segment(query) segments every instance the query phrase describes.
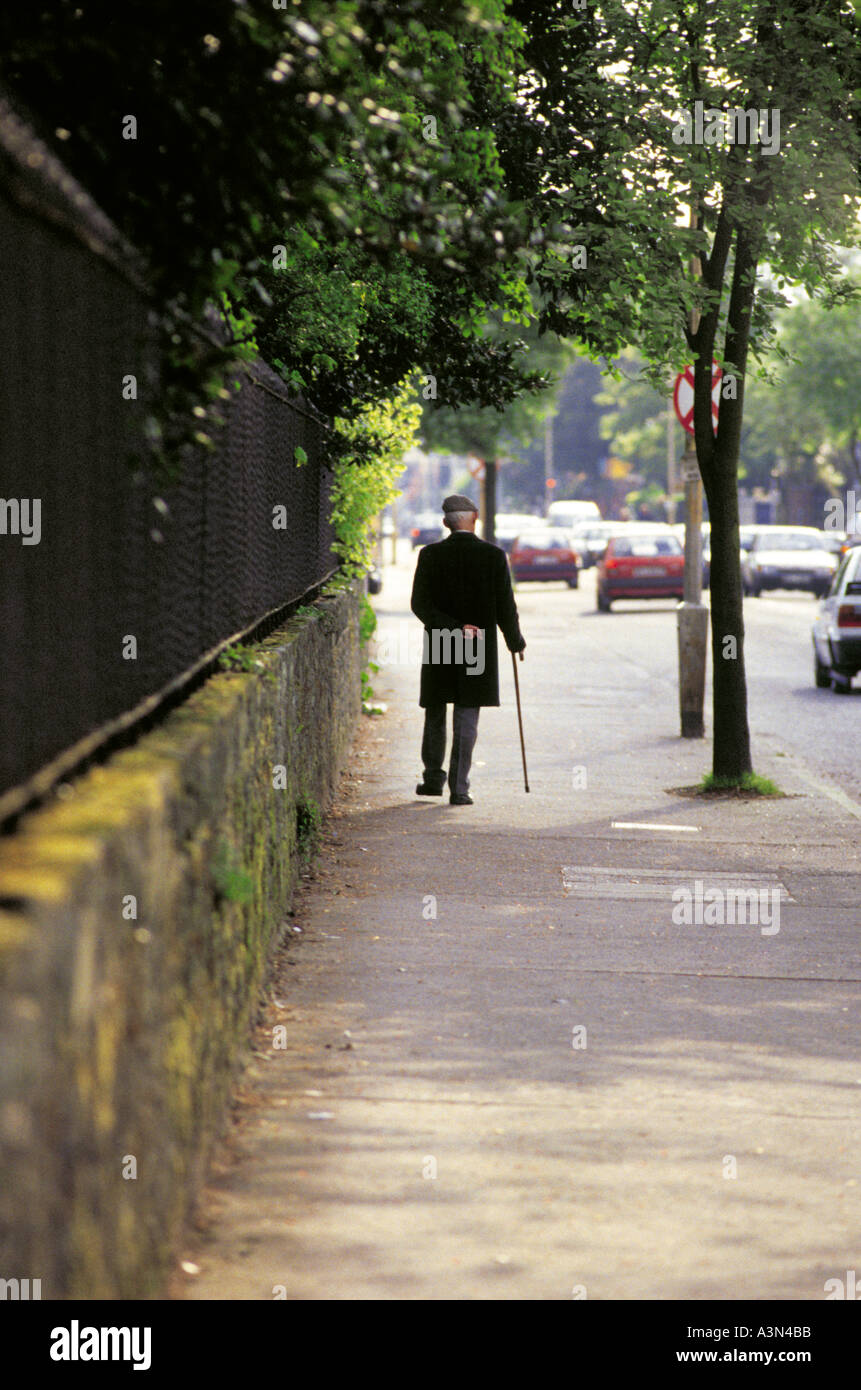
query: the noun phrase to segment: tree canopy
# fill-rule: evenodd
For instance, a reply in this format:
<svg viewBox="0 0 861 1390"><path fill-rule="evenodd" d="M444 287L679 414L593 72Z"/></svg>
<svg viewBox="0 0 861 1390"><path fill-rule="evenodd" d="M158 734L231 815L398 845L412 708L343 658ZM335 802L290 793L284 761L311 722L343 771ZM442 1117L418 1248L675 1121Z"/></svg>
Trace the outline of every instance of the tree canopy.
<svg viewBox="0 0 861 1390"><path fill-rule="evenodd" d="M541 184L543 216L564 221L564 232L545 238L532 254L527 277L541 305L542 325L586 344L595 353L615 358L627 346L637 346L661 395L667 395L672 372L694 363L696 454L712 517L711 607L714 672L714 774L739 777L750 771L739 563L737 476L748 354L768 351L786 284L798 284L833 303L848 299L854 290L833 247L858 240L861 150L858 128L861 51L855 7L840 0L813 0L802 7L785 0L612 0L574 11L559 0L544 6L513 0L512 11L526 32L518 102L501 130L501 160L514 184L525 166ZM736 388L723 396L717 432L711 424L712 360L718 359Z"/></svg>

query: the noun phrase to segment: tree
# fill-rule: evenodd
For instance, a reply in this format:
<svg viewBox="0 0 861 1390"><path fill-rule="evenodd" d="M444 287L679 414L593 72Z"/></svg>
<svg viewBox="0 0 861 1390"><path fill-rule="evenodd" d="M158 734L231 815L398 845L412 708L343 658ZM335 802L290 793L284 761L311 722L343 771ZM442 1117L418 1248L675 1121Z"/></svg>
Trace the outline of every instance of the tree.
<svg viewBox="0 0 861 1390"><path fill-rule="evenodd" d="M530 278L543 305L542 323L560 334L579 338L597 354L614 357L629 343L639 347L658 390L665 391L668 372L695 361L695 447L711 516L711 608L714 673L714 775L738 780L751 770L744 664L742 600L738 540L737 477L748 355L768 348L785 284L797 283L835 303L850 292L831 244L858 238L858 27L853 7L838 0L813 0L801 8L787 0L647 0L635 6L616 0L573 14L562 2L540 7L514 0L512 10L527 32L518 106L501 133L501 157L512 188L523 182L522 164L543 183L545 219L556 215L568 228L535 251ZM716 435L711 415L712 361L717 357L728 376ZM778 286L771 291L760 272L768 265Z"/></svg>
<svg viewBox="0 0 861 1390"><path fill-rule="evenodd" d="M606 408L603 401L604 376L599 366L584 354L579 353L567 370L559 393L557 414L553 424L554 469L561 488L571 489L575 477L585 477L593 485L597 485L608 450L603 431L603 419Z"/></svg>
<svg viewBox="0 0 861 1390"><path fill-rule="evenodd" d="M532 376L520 363L526 345L511 332L496 341L480 331L480 322L464 325L457 321L465 303L461 278L445 268L419 262L404 250L388 254L383 262L358 242L319 240L300 225L283 234L277 265L260 272L270 305L257 313L255 340L266 359L323 414L341 415L388 396L410 372L419 372L426 398L441 399L454 408L461 403L505 407ZM476 305L485 305L473 286L468 290Z"/></svg>
<svg viewBox="0 0 861 1390"><path fill-rule="evenodd" d="M633 348L622 354L615 364L619 374L608 378L597 400L607 408L602 421L602 432L611 452L633 463L637 472L641 474L651 483L660 483L665 489L667 482L667 415L669 390L659 393L645 374L646 364ZM680 431L673 414L674 445Z"/></svg>
<svg viewBox="0 0 861 1390"><path fill-rule="evenodd" d="M576 349L571 345L548 334L538 340L533 326L528 361L533 373L532 390L523 392L504 408L484 406L454 408L446 401L429 402L425 407L422 423L422 434L426 447L458 453L473 453L493 465L503 456L523 459L522 449L533 443L547 416L554 413L565 370L575 355ZM486 522L492 534L493 517L488 515ZM500 335L505 331L501 326L497 331Z"/></svg>
<svg viewBox="0 0 861 1390"><path fill-rule="evenodd" d="M52 0L51 4L11 1L0 9L0 79L67 165L145 258L161 331L162 379L152 391L150 433L166 464L192 433L205 442L209 425L218 423L225 365L256 350L256 332L267 317L267 342L291 374L309 366L290 343L295 321L282 313L294 271L301 289L314 269L330 278L329 301L352 302L366 332L354 345L351 364L319 343L314 379L333 407L344 408L354 372L358 409L363 387L392 390L416 360L404 356L393 377L391 362L406 342L434 353L438 367L475 399L508 401L523 384L513 343L487 353L479 339L487 303L516 319L527 303L521 263L514 256L523 239L520 210L503 198L493 135L472 110L474 88L503 108L510 101L518 30L504 21L504 1L410 0L395 8L383 0L308 0L300 8L257 0L126 0L119 20L112 0ZM411 286L417 305L386 303L380 272ZM268 286L275 248L284 244L293 256L273 298ZM219 346L201 332L202 317L214 309L222 315L229 341ZM433 327L416 341L409 337L426 297ZM355 369L355 353L373 355L377 381ZM203 394L209 401L203 422L192 413ZM364 290L378 305L358 311ZM344 277L366 288L351 296Z"/></svg>
<svg viewBox="0 0 861 1390"><path fill-rule="evenodd" d="M335 427L342 441L335 469L332 518L338 537L335 547L346 576L365 574L371 559L371 539L368 528L369 519L378 515L397 494L396 479L401 470L403 455L413 443L421 412L412 392L406 384L389 400L364 406L348 420L337 420Z"/></svg>
<svg viewBox="0 0 861 1390"><path fill-rule="evenodd" d="M790 422L802 447L815 459L817 475L831 486L861 486L861 318L854 304L826 310L819 301L804 301L782 315L781 346L790 360L777 392L782 422Z"/></svg>

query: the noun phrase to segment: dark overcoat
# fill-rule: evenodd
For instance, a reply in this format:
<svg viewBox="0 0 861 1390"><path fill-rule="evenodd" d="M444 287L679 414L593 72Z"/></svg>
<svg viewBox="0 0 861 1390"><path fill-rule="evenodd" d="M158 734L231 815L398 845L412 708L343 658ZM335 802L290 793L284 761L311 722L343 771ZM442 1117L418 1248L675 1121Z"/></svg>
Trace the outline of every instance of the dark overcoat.
<svg viewBox="0 0 861 1390"><path fill-rule="evenodd" d="M419 551L410 607L425 627L419 706L453 703L468 707L500 705L496 628L500 627L509 651L520 652L526 645L521 633L506 555L499 547L481 540L470 531L457 531L443 541L427 545ZM461 632L464 624L473 624L484 631L483 668L479 674L481 648L473 641L460 646L454 641L440 640L440 633Z"/></svg>

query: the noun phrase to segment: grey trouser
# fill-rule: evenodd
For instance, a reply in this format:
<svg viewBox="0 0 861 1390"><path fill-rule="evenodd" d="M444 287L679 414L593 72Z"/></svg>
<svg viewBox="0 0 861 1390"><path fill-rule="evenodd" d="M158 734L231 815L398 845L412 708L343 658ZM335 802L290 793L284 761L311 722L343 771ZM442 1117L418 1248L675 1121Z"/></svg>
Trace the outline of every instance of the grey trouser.
<svg viewBox="0 0 861 1390"><path fill-rule="evenodd" d="M468 795L469 775L473 750L476 740L480 707L465 707L454 704L453 709L453 734L448 776L449 792L453 795ZM447 705L441 704L426 707L421 755L424 769L424 781L427 786L442 789L447 781L443 766L446 744Z"/></svg>

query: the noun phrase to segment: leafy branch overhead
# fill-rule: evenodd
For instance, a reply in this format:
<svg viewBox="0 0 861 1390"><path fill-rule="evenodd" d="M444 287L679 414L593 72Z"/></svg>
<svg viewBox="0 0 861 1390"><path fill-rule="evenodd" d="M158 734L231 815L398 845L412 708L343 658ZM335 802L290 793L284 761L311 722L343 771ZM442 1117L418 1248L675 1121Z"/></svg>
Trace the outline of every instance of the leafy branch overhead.
<svg viewBox="0 0 861 1390"><path fill-rule="evenodd" d="M493 134L480 120L474 92L492 93L498 105L511 100L519 30L505 20L503 0L466 5L415 0L395 8L383 0L309 0L300 7L218 0L186 0L181 6L132 0L122 7L122 24L110 0L53 0L53 4L12 4L0 10L0 80L33 116L41 133L149 263L154 304L160 315L164 377L151 383L150 443L165 456L192 437L205 444L218 424L228 397L223 378L232 361L260 350L282 365L286 380L329 414L343 414L391 391L410 369L435 368L449 383L452 399L499 403L512 399L523 384L515 342L502 349L482 338L486 306L499 305L513 322L528 315L528 301L518 252L524 243L521 210L501 195L501 173ZM222 348L200 331L205 314L218 311L229 340ZM286 245L286 262L276 271L272 248Z"/></svg>

